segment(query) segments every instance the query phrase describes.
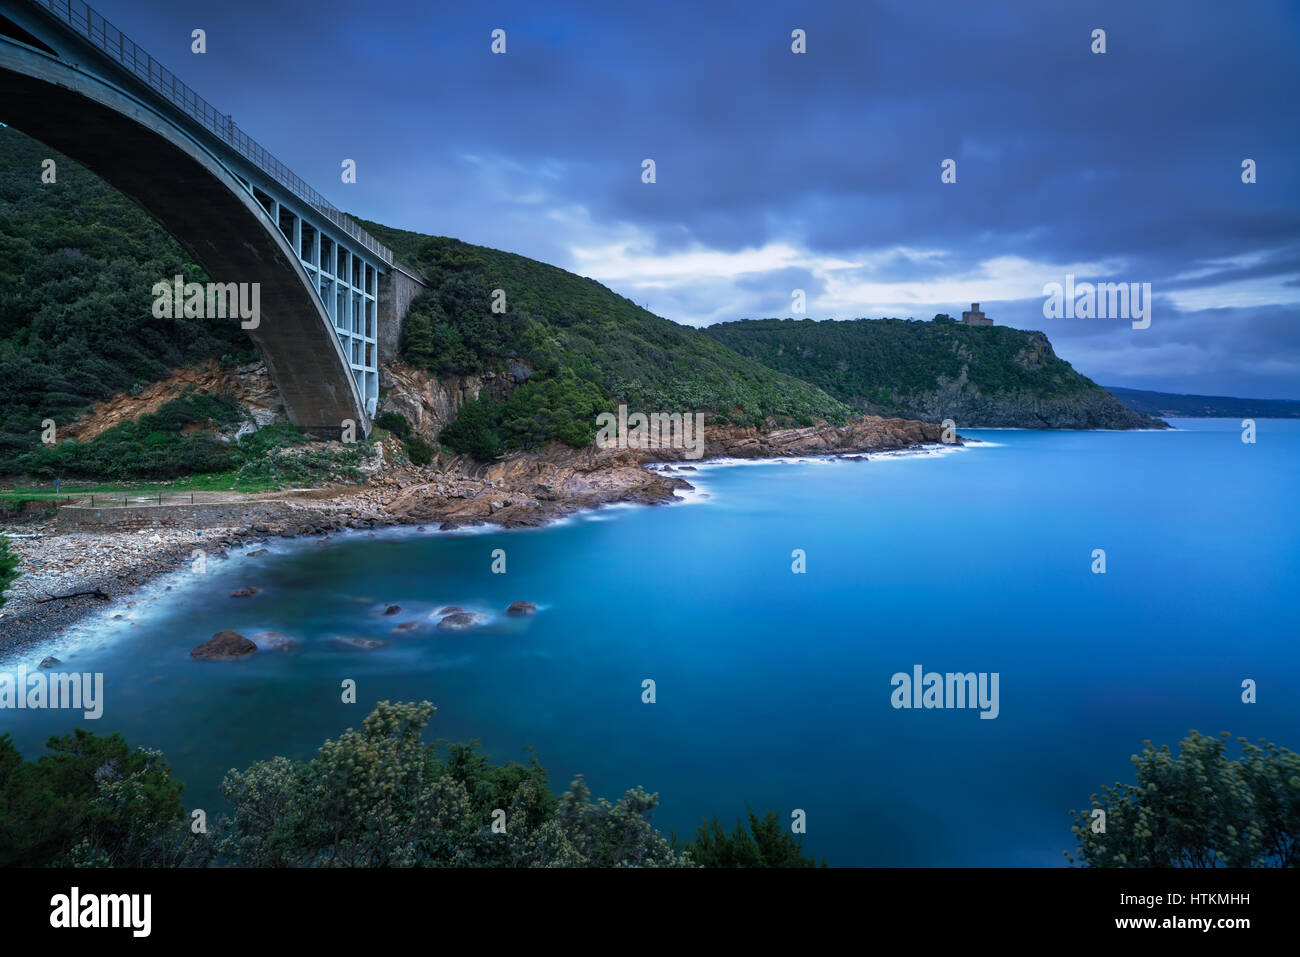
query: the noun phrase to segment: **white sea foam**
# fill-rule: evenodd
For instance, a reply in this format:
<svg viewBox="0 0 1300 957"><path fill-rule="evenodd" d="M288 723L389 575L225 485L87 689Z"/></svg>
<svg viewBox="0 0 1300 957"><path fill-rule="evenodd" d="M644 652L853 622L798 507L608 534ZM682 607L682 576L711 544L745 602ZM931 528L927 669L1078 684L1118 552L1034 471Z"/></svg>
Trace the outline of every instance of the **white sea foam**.
<svg viewBox="0 0 1300 957"><path fill-rule="evenodd" d="M712 498L711 494L707 489L693 483L692 489L678 489L674 491L675 498L673 504L700 504L705 502Z"/></svg>
<svg viewBox="0 0 1300 957"><path fill-rule="evenodd" d="M154 577L134 591L114 599L48 639L24 648L13 662L27 661L32 668L50 654L65 660L91 649L96 650L128 636L133 628L150 622L165 606L169 611L199 579L185 560L174 569ZM224 558L210 554L206 559L209 570L245 564L254 569L269 556L282 557L309 549L325 536L335 541L396 540L440 535L461 536L541 531L582 521L611 521L620 510L645 508L641 503L615 502L557 517L539 526L508 528L494 522L443 530L435 526L395 525L368 530L342 529L320 536L252 540L232 547ZM974 447L999 447L999 443L973 439L971 445L928 445L917 448L867 453L836 453L814 456L759 458L720 458L691 463L691 471L682 471L680 462L651 463L645 468L662 474L672 466L672 475L688 480L693 488L676 490L671 505L707 504L716 498L707 485L707 474L710 470L750 466L842 465L865 459L869 462L923 458L969 450ZM498 621L496 614L463 606ZM263 549L270 555L251 558L250 553ZM202 539L196 539L195 547L203 547Z"/></svg>

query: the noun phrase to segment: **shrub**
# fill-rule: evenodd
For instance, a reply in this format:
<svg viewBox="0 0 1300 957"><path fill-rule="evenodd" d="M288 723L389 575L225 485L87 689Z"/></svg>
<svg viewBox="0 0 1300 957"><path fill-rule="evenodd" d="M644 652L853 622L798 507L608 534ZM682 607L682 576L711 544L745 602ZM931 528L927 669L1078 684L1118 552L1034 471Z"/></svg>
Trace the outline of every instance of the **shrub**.
<svg viewBox="0 0 1300 957"><path fill-rule="evenodd" d="M504 441L514 447L534 447L554 439L576 447L592 443L596 432L595 418L602 412L612 410L612 404L598 386L571 375L562 376L539 382L531 380L516 388L505 403L500 429Z"/></svg>
<svg viewBox="0 0 1300 957"><path fill-rule="evenodd" d="M1262 740L1259 747L1241 737L1242 755L1236 761L1227 757L1227 732L1216 740L1193 731L1181 743L1177 758L1166 744L1157 750L1148 740L1141 755L1133 755L1137 783L1103 788L1101 796L1093 794L1088 810L1078 812L1072 831L1079 842L1075 855L1085 866L1158 868L1179 867L1300 867L1300 755ZM1104 811L1104 830L1094 831L1094 812Z"/></svg>
<svg viewBox="0 0 1300 957"><path fill-rule="evenodd" d="M401 439L405 439L410 429L409 423L401 413L394 411L386 411L378 416L374 421L375 426L387 430Z"/></svg>
<svg viewBox="0 0 1300 957"><path fill-rule="evenodd" d="M141 415L133 422L120 423L86 442L68 440L53 446L44 446L17 458L19 470L41 477L67 476L119 479L143 478L166 479L192 474L224 472L237 467L242 459L234 443L223 442L209 432L181 433L189 426L225 426L241 420L243 409L230 397L191 393L166 403L154 413Z"/></svg>
<svg viewBox="0 0 1300 957"><path fill-rule="evenodd" d="M72 735L48 739L49 753L34 762L24 762L8 733L0 734L0 867L67 866L78 863L119 866L152 866L178 862L161 860L158 853L172 835L183 833L185 818L179 796L183 785L173 780L158 751L131 750L118 733L103 738L79 728Z"/></svg>
<svg viewBox="0 0 1300 957"><path fill-rule="evenodd" d="M459 454L468 455L480 461L491 461L502 452L502 441L497 427L503 410L501 404L491 400L482 398L464 404L455 420L443 428L439 436L440 442Z"/></svg>
<svg viewBox="0 0 1300 957"><path fill-rule="evenodd" d="M748 812L748 824L738 821L732 834L725 831L716 817L708 824L700 826L695 840L687 844L685 849L698 866L716 868L771 868L814 867L819 865L815 859L803 856L802 841L787 831L777 811L770 811L761 818L751 808ZM823 858L819 866L828 866Z"/></svg>
<svg viewBox="0 0 1300 957"><path fill-rule="evenodd" d="M432 460L434 453L434 447L419 435L412 435L405 443L407 454L412 464L422 467L429 464Z"/></svg>

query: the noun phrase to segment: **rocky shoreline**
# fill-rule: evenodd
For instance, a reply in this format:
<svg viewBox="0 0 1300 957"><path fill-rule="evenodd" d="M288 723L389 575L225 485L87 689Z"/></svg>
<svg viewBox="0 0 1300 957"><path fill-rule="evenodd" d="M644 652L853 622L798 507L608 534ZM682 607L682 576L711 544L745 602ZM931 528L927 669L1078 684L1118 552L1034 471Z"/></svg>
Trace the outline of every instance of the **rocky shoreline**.
<svg viewBox="0 0 1300 957"><path fill-rule="evenodd" d="M364 531L406 525L443 529L489 524L510 528L541 526L577 512L617 503L656 505L677 501L676 492L693 488L676 469L647 467L660 463L695 464L718 458L774 458L907 450L941 442L941 427L909 420L866 417L844 426L821 424L799 429L710 428L701 460L687 460L685 449L605 450L554 445L484 465L440 454L428 467L391 466L371 478L368 484L246 498L259 520L236 526L200 527L179 523L128 529L110 526L66 527L55 519L11 525L11 547L20 557L19 576L0 611L0 663L52 639L87 616L114 603L130 609L135 591L155 578L189 563L196 548L210 558L222 558L234 547L281 538L322 537L344 530ZM89 594L63 600L44 600L76 592Z"/></svg>

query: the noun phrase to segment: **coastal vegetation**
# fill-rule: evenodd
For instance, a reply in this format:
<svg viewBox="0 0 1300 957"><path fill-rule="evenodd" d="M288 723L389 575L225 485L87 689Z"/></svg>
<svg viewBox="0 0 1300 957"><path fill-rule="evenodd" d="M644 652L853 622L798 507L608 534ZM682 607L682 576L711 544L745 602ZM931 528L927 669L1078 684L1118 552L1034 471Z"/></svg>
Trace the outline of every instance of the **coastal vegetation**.
<svg viewBox="0 0 1300 957"><path fill-rule="evenodd" d="M521 383L503 403L487 398L466 406L470 421L441 440L455 452L490 458L503 449L535 447L553 440L579 445L592 441L595 415L624 401L639 409L709 413L711 422L806 424L824 418L841 423L852 410L819 390L744 358L697 331L654 315L598 283L527 258L447 239L364 224L430 280L430 290L416 300L406 321L401 346L404 359L441 377L517 372ZM63 465L64 459L41 454L43 423L50 419L63 428L90 405L118 393L137 393L179 367L215 358L232 367L257 359L256 349L236 321L153 317L150 291L159 278L178 274L206 283L202 269L142 210L92 173L12 128L0 128L0 447L0 474L21 474L29 462ZM185 442L159 441L95 477L152 477L211 472L216 459L235 459L235 453L198 438ZM81 450L64 454L78 476L111 463L109 456ZM57 182L40 183L41 161L50 156L57 162ZM417 464L433 451L410 441L407 452ZM493 311L495 289L505 290L505 312Z"/></svg>
<svg viewBox="0 0 1300 957"><path fill-rule="evenodd" d="M84 442L70 439L20 454L13 459L17 471L40 478L59 477L125 479L169 479L198 474L229 476L229 488L252 489L331 481L359 482L363 476L358 467L371 452L365 444L310 446L303 432L285 423L275 423L231 438L218 435L218 430L229 430L246 421L243 407L231 397L189 393L163 404L158 410L118 424Z"/></svg>
<svg viewBox="0 0 1300 957"><path fill-rule="evenodd" d="M777 812L770 811L761 816L749 808L746 821L739 821L731 832L726 831L716 817L699 828L695 840L689 845L692 858L700 867L729 868L795 868L828 866L824 857L820 862L803 854L801 842L789 830Z"/></svg>
<svg viewBox="0 0 1300 957"><path fill-rule="evenodd" d="M1258 746L1240 737L1241 757L1228 757L1228 732L1215 739L1193 731L1181 743L1177 757L1166 744L1157 749L1148 740L1141 754L1131 758L1136 770L1136 784L1115 784L1092 796L1088 809L1074 813L1076 821L1071 830L1080 844L1069 859L1090 867L1300 867L1300 754L1260 739Z"/></svg>
<svg viewBox="0 0 1300 957"><path fill-rule="evenodd" d="M388 411L377 416L373 423L376 429L385 430L401 441L411 463L418 466L426 465L432 460L435 450L426 440L412 430L409 423L400 412Z"/></svg>
<svg viewBox="0 0 1300 957"><path fill-rule="evenodd" d="M277 756L228 773L219 790L232 810L204 820L200 829L181 800L182 788L158 751L130 748L120 734L99 736L82 729L49 740L46 755L26 762L7 733L0 735L0 866L168 867L185 866L328 867L333 866L584 867L639 866L755 868L827 866L808 855L777 811L753 812L728 832L714 816L689 843L665 837L651 825L658 796L634 787L616 801L593 800L580 775L562 795L554 795L539 761L492 763L476 743L425 742L432 704L380 702L360 726L324 742L314 758L301 762ZM1192 730L1177 754L1149 743L1134 758L1137 783L1104 788L1076 818L1072 830L1079 844L1069 861L1090 867L1300 867L1300 755L1263 740L1256 745L1239 738L1240 757L1228 757L1229 734L1213 739Z"/></svg>
<svg viewBox="0 0 1300 957"><path fill-rule="evenodd" d="M325 742L309 762L274 757L228 773L220 789L233 811L197 828L179 799L182 789L158 751L130 748L119 734L103 737L82 730L48 741L48 753L29 763L18 753L8 734L0 735L0 866L64 866L133 867L234 865L264 867L535 867L692 866L743 867L812 866L796 837L779 834L778 815L750 816L752 832L741 825L730 835L713 823L696 842L677 846L650 824L658 796L635 787L616 801L593 800L581 776L560 797L553 794L539 762L493 764L473 744L426 743L423 736L435 708L429 703L379 703L361 725Z"/></svg>
<svg viewBox="0 0 1300 957"><path fill-rule="evenodd" d="M522 256L442 237L433 237L363 221L362 225L429 280L430 290L415 300L404 325L401 349L404 359L437 375L512 375L526 379L503 410L488 400L464 432L481 438L472 444L483 452L498 438L503 448L534 446L550 440L584 445L594 437L593 415L625 403L634 409L705 412L710 423L805 425L819 419L842 423L852 410L816 387L741 356L696 329L661 318L597 282ZM470 452L471 445L457 429L441 440L458 451ZM494 300L505 310L493 312Z"/></svg>
<svg viewBox="0 0 1300 957"><path fill-rule="evenodd" d="M155 412L111 427L87 442L68 440L40 446L13 459L17 470L37 477L83 477L168 479L187 474L231 471L240 464L239 450L233 443L220 441L211 431L194 430L190 427L225 428L242 420L242 408L230 398L191 394L168 402Z"/></svg>
<svg viewBox="0 0 1300 957"><path fill-rule="evenodd" d="M51 419L63 427L92 403L120 392L133 392L167 376L174 367L213 358L236 364L256 358L252 343L237 322L153 318L150 290L160 277L182 273L201 282L209 278L153 220L128 199L88 171L14 129L0 127L0 475L21 472L17 459L42 447L43 420ZM40 182L41 161L49 156L57 161L57 182Z"/></svg>
<svg viewBox="0 0 1300 957"><path fill-rule="evenodd" d="M591 444L595 437L597 415L612 410L610 401L595 383L578 378L566 370L556 377L540 381L531 380L514 389L504 403L485 396L464 405L455 420L442 430L438 440L453 451L486 461L508 449L534 448L554 439L575 447Z"/></svg>
<svg viewBox="0 0 1300 957"><path fill-rule="evenodd" d="M705 413L709 425L805 426L821 420L841 424L856 411L975 425L1128 427L1155 422L1129 410L1054 355L1044 336L1001 327L970 327L951 322L760 320L695 329L661 318L599 283L528 258L468 243L365 223L365 227L427 278L429 288L412 303L399 347L404 360L439 377L497 377L507 388L484 388L437 437L448 450L483 460L556 441L579 447L593 441L596 416L625 403L634 410ZM284 455L297 438L282 429L250 445L221 440L223 396L210 396L208 408L169 409L168 416L190 415L181 432L150 422L122 424L88 443L44 445L45 423L64 429L98 399L139 392L178 367L213 359L233 368L258 358L252 342L236 321L153 317L150 291L160 276L208 277L156 223L133 203L77 163L57 156L58 182L42 185L38 172L51 151L14 129L0 128L0 421L0 474L126 480L233 474L242 482L301 483L348 475L355 462L312 461L317 453ZM425 438L401 434L410 461L427 465L435 451ZM251 456L265 445L263 462Z"/></svg>

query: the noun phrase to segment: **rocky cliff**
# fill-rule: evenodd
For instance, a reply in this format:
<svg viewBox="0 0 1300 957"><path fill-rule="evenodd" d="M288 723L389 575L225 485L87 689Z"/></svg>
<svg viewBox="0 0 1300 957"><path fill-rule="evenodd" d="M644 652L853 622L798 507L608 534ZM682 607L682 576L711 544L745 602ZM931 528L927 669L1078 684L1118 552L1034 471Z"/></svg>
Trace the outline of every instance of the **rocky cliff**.
<svg viewBox="0 0 1300 957"><path fill-rule="evenodd" d="M896 413L931 421L949 418L963 427L1008 427L1054 429L1135 429L1168 427L1165 423L1126 407L1105 390L1081 376L1079 387L1062 394L1042 394L1030 389L987 389L971 377L972 349L964 343L955 350L962 363L958 377L951 379L939 374L933 389L903 394L893 391L889 405ZM1047 335L1037 331L1024 333L1024 342L1009 361L1030 374L1048 373L1054 365L1065 365L1056 356ZM872 403L852 403L869 408Z"/></svg>
<svg viewBox="0 0 1300 957"><path fill-rule="evenodd" d="M404 522L431 522L450 526L491 522L507 526L536 525L571 511L619 502L654 504L672 501L677 490L692 487L678 475L645 469L645 465L662 462L690 463L686 449L598 449L594 445L575 448L554 441L539 449L509 454L496 462L482 463L442 452L426 468L402 467L379 478L375 493L365 493L381 511ZM863 416L841 426L825 423L790 429L706 425L702 459L783 457L901 450L943 440L940 425L894 418ZM420 434L432 442L464 402L476 399L484 389L500 399L528 375L524 368L505 375L438 378L397 361L387 366L382 411L400 411Z"/></svg>
<svg viewBox="0 0 1300 957"><path fill-rule="evenodd" d="M872 320L827 321L766 319L717 324L704 330L719 342L778 371L804 379L850 405L868 413L940 422L951 418L959 428L1000 427L1100 429L1166 428L1168 424L1124 406L1105 390L1056 355L1045 333L999 326L977 327L942 321Z"/></svg>

